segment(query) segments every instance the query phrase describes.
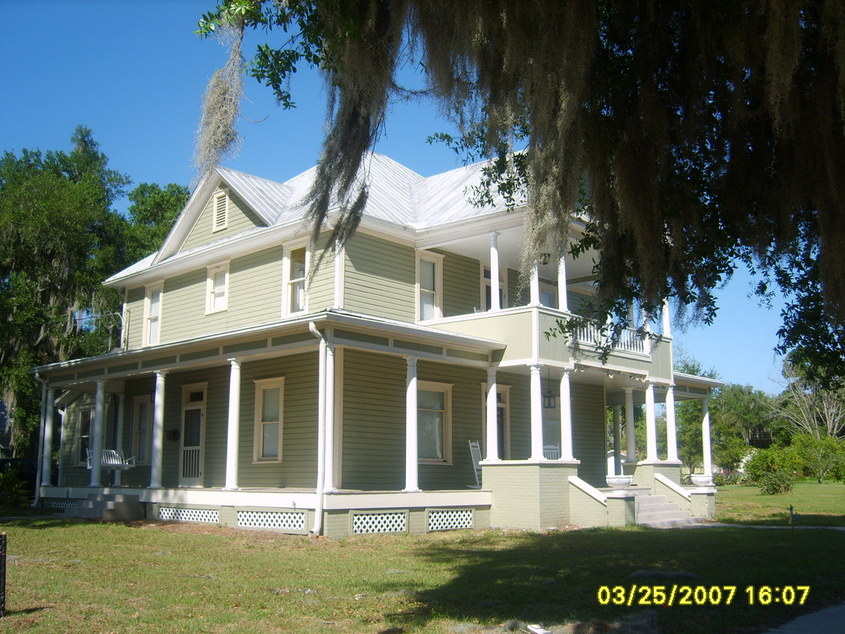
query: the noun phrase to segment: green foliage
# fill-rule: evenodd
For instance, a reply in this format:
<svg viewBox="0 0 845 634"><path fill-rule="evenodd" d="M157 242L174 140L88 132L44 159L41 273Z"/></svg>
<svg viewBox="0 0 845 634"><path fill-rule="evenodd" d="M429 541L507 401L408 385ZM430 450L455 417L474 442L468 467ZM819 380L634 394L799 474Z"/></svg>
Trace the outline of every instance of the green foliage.
<svg viewBox="0 0 845 634"><path fill-rule="evenodd" d="M15 470L11 470L0 473L0 506L10 507L14 508L22 506L28 501L28 496L23 479Z"/></svg>
<svg viewBox="0 0 845 634"><path fill-rule="evenodd" d="M127 252L130 261L140 260L161 246L179 214L188 200L190 193L187 187L171 183L163 187L156 184L141 183L128 194L131 204L128 210L130 224L126 231Z"/></svg>
<svg viewBox="0 0 845 634"><path fill-rule="evenodd" d="M768 495L773 495L787 493L792 490L794 478L785 471L773 471L764 474L759 480L759 485L761 493Z"/></svg>
<svg viewBox="0 0 845 634"><path fill-rule="evenodd" d="M800 461L802 473L807 477L816 479L820 483L827 478L843 479L845 475L845 440L828 436L817 438L808 434L802 434L794 436L790 447L795 453Z"/></svg>
<svg viewBox="0 0 845 634"><path fill-rule="evenodd" d="M761 484L765 477L774 473L784 474L792 480L801 469L802 465L800 459L794 450L789 447L772 446L766 449L757 450L746 464L746 474L751 482Z"/></svg>

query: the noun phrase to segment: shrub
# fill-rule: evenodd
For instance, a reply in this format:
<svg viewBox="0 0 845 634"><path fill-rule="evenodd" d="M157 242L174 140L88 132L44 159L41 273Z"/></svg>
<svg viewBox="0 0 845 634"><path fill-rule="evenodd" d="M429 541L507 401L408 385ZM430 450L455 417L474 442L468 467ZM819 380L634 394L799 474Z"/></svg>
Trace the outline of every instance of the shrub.
<svg viewBox="0 0 845 634"><path fill-rule="evenodd" d="M804 475L816 479L820 484L824 479L831 478L840 479L845 469L845 443L840 439L828 436L819 438L806 434L794 436L792 442L792 447L801 463L801 469Z"/></svg>
<svg viewBox="0 0 845 634"><path fill-rule="evenodd" d="M6 472L0 473L0 505L11 507L19 507L25 505L28 499L25 484L20 475L14 469Z"/></svg>
<svg viewBox="0 0 845 634"><path fill-rule="evenodd" d="M775 472L781 472L787 474L791 480L801 468L801 462L794 449L790 447L781 447L773 446L766 449L761 449L755 452L754 456L749 459L745 467L748 478L755 484L761 484L763 476Z"/></svg>
<svg viewBox="0 0 845 634"><path fill-rule="evenodd" d="M765 474L760 478L759 483L761 493L768 495L787 493L792 490L793 482L793 476L784 471L772 471Z"/></svg>

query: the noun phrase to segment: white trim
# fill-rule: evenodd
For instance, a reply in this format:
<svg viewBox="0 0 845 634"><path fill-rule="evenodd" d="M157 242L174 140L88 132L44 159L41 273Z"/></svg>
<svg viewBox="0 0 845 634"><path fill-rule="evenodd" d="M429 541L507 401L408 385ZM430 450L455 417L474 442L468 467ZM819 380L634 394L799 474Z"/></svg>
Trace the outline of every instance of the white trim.
<svg viewBox="0 0 845 634"><path fill-rule="evenodd" d="M421 251L416 251L415 272L415 312L417 321L430 321L433 319L441 319L443 316L443 267L444 255L427 251ZM422 314L422 307L421 296L422 290L420 282L420 264L423 260L434 264L434 316L430 319L423 319Z"/></svg>
<svg viewBox="0 0 845 634"><path fill-rule="evenodd" d="M206 304L205 315L226 311L228 307L230 272L230 262L228 261L216 265L207 267L206 290ZM224 275L222 294L222 306L215 307L216 299L215 278L221 271Z"/></svg>
<svg viewBox="0 0 845 634"><path fill-rule="evenodd" d="M309 290L306 285L311 266L311 249L308 240L297 240L284 245L282 261L282 308L281 313L282 317L304 314L308 312L308 300ZM304 275L300 278L291 278L291 253L304 249ZM293 297L292 292L293 284L301 284L302 302L302 307L295 311L291 309Z"/></svg>
<svg viewBox="0 0 845 634"><path fill-rule="evenodd" d="M453 384L441 382L417 380L417 394L422 391L435 392L441 392L444 396L444 401L442 439L442 446L443 458L423 458L418 456L418 464L452 465L452 394ZM420 407L418 401L417 406L417 412L419 412Z"/></svg>
<svg viewBox="0 0 845 634"><path fill-rule="evenodd" d="M230 201L228 188L219 188L214 194L212 198L212 206L211 210L212 216L212 233L227 229L229 216ZM222 209L220 208L222 199Z"/></svg>
<svg viewBox="0 0 845 634"><path fill-rule="evenodd" d="M144 314L142 336L142 347L146 347L160 344L162 339L163 303L164 294L163 290L164 282L160 281L152 284L145 285ZM154 317L150 314L151 310L152 295L158 291L158 314ZM156 323L156 336L154 341L150 336L150 325L154 320Z"/></svg>
<svg viewBox="0 0 845 634"><path fill-rule="evenodd" d="M582 491L597 501L607 507L607 496L577 476L569 476L568 479L569 483Z"/></svg>
<svg viewBox="0 0 845 634"><path fill-rule="evenodd" d="M504 410L503 421L504 450L503 455L498 456L500 460L506 460L510 459L511 451L511 438L510 395L511 385L499 383L497 379L496 389L497 395L502 394L502 401L497 401L496 405L498 409ZM487 397L488 381L481 382L482 402L482 446L486 447L487 439L487 410L486 403Z"/></svg>
<svg viewBox="0 0 845 634"><path fill-rule="evenodd" d="M185 384L181 385L181 403L179 425L179 451L177 483L181 486L202 486L204 468L206 426L206 414L208 402L208 382L197 382L199 383ZM198 448L198 476L191 478L183 479L184 468L185 438L184 431L185 415L188 410L200 410L200 434ZM203 397L202 401L190 401L190 393L202 391Z"/></svg>
<svg viewBox="0 0 845 634"><path fill-rule="evenodd" d="M274 377L266 379L255 380L254 420L253 464L276 464L282 462L283 456L284 400L284 377ZM278 407L279 421L262 421L263 390L279 388L279 400ZM264 424L278 424L278 444L276 457L262 457L263 443L263 428Z"/></svg>

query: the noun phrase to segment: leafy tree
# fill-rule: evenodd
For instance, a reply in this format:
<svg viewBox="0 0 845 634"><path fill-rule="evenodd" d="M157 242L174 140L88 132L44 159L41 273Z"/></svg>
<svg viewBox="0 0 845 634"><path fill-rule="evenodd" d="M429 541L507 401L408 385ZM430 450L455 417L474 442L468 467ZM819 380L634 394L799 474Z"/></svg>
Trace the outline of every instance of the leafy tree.
<svg viewBox="0 0 845 634"><path fill-rule="evenodd" d="M111 208L124 193L131 180L125 175L108 167L108 158L100 151L90 129L80 126L73 133L71 152L23 150L18 156L6 151L0 159L0 312L4 317L0 322L0 398L5 404L13 431L11 442L16 455L31 449L39 421L40 389L31 369L36 365L104 352L114 345L120 327L119 314L121 299L115 291L102 287L102 280L155 248L184 201L185 189L171 184L163 189L153 185L142 185L129 195L134 204L131 223Z"/></svg>
<svg viewBox="0 0 845 634"><path fill-rule="evenodd" d="M762 274L759 292L767 294L776 286L789 298L780 335L783 348L799 347L815 365L826 364L830 381L845 377L845 363L840 353L845 343L845 256L839 246L845 237L842 182L845 178L845 5L835 0L757 3L751 0L720 0L704 3L607 2L423 2L416 0L288 0L225 0L201 19L199 32L231 31L231 59L210 84L198 147L198 164L206 171L238 140L234 128L241 87L241 42L246 28L278 32L280 40L259 46L248 67L251 75L271 88L284 108L294 105L287 80L303 64L323 69L329 91L329 125L311 199L315 236L335 199L341 203L342 218L333 228L333 240L344 241L356 227L368 190L357 179L363 158L379 136L390 97L409 95L396 81L397 68L419 60L431 95L455 118L464 134L457 143L477 156L493 158L491 182L509 192L523 186L531 203L527 262L566 244L571 216L587 211L590 221L576 252L598 248L599 300L595 311L614 314L617 334L627 322L626 302L639 297L653 314L670 294L709 321L717 311L713 292L742 262ZM524 154L512 154L515 142L524 144Z"/></svg>
<svg viewBox="0 0 845 634"><path fill-rule="evenodd" d="M828 436L820 438L807 434L800 434L793 437L790 447L794 450L800 461L804 475L816 479L819 483L831 477L841 479L845 473L845 440Z"/></svg>
<svg viewBox="0 0 845 634"><path fill-rule="evenodd" d="M789 381L785 390L776 400L776 414L787 431L794 434L806 434L818 439L826 437L837 437L845 434L845 388L841 387L828 386L814 382L803 370L802 365L784 364L784 375Z"/></svg>

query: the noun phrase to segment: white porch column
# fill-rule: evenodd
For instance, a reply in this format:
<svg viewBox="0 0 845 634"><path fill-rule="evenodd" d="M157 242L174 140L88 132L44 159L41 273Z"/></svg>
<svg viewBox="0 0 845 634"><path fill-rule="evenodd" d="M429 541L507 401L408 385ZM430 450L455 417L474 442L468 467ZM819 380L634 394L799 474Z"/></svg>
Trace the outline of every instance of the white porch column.
<svg viewBox="0 0 845 634"><path fill-rule="evenodd" d="M712 476L711 440L710 435L710 425L709 404L710 396L709 393L702 401L702 438L703 460L704 475Z"/></svg>
<svg viewBox="0 0 845 634"><path fill-rule="evenodd" d="M325 464L324 491L337 491L335 477L335 404L335 345L327 342L326 347L325 377Z"/></svg>
<svg viewBox="0 0 845 634"><path fill-rule="evenodd" d="M497 311L501 309L499 290L500 286L499 271L499 257L497 240L498 232L490 232L490 271L491 293L490 310Z"/></svg>
<svg viewBox="0 0 845 634"><path fill-rule="evenodd" d="M530 304L536 306L540 304L539 268L537 264L534 264L531 269L530 286Z"/></svg>
<svg viewBox="0 0 845 634"><path fill-rule="evenodd" d="M648 380L645 392L646 420L646 439L647 441L646 462L656 462L658 459L657 453L656 432L656 423L654 393L654 383Z"/></svg>
<svg viewBox="0 0 845 634"><path fill-rule="evenodd" d="M418 422L417 393L417 359L413 357L407 357L406 396L406 445L405 468L405 486L404 491L419 491L418 478Z"/></svg>
<svg viewBox="0 0 845 634"><path fill-rule="evenodd" d="M95 487L101 486L101 459L103 444L103 438L105 411L105 380L97 380L96 387L95 413L93 427L91 434L91 467L90 486Z"/></svg>
<svg viewBox="0 0 845 634"><path fill-rule="evenodd" d="M223 490L238 490L239 427L240 419L241 367L239 360L233 358L228 360L230 364L229 396L228 409L225 485Z"/></svg>
<svg viewBox="0 0 845 634"><path fill-rule="evenodd" d="M613 405L613 440L614 462L614 475L622 475L621 460L621 405Z"/></svg>
<svg viewBox="0 0 845 634"><path fill-rule="evenodd" d="M497 393L496 370L490 367L487 372L486 416L486 437L485 456L487 461L496 461L500 459L498 451L498 414Z"/></svg>
<svg viewBox="0 0 845 634"><path fill-rule="evenodd" d="M43 435L41 485L43 486L52 484L51 478L52 472L52 458L53 432L55 405L55 390L51 386L46 393L46 406L44 433Z"/></svg>
<svg viewBox="0 0 845 634"><path fill-rule="evenodd" d="M164 425L165 377L167 373L165 370L155 371L155 378L154 407L152 436L151 459L150 488L161 488L162 475Z"/></svg>
<svg viewBox="0 0 845 634"><path fill-rule="evenodd" d="M662 326L663 336L667 337L671 337L671 319L669 303L668 298L663 300L662 315Z"/></svg>
<svg viewBox="0 0 845 634"><path fill-rule="evenodd" d="M561 460L573 461L575 459L573 453L572 430L571 396L570 373L570 369L564 369L561 376L559 393L560 401L560 417Z"/></svg>
<svg viewBox="0 0 845 634"><path fill-rule="evenodd" d="M558 262L557 281L558 309L561 311L568 312L568 302L566 276L565 254L565 250L562 250Z"/></svg>
<svg viewBox="0 0 845 634"><path fill-rule="evenodd" d="M541 364L531 364L530 369L530 434L531 460L538 461L544 459L543 450L542 388L541 379Z"/></svg>
<svg viewBox="0 0 845 634"><path fill-rule="evenodd" d="M125 395L121 392L118 396L116 419L115 442L116 449L123 455L123 451L125 415L124 409L125 407ZM122 483L122 470L119 469L114 471L113 481L115 486L120 486Z"/></svg>
<svg viewBox="0 0 845 634"><path fill-rule="evenodd" d="M636 457L636 443L634 421L633 388L628 387L624 387L625 397L625 418L626 422L627 456L626 462L633 463L637 462Z"/></svg>
<svg viewBox="0 0 845 634"><path fill-rule="evenodd" d="M675 411L674 390L674 386L670 385L667 388L665 404L667 428L667 460L673 462L678 462L677 443L677 437Z"/></svg>

